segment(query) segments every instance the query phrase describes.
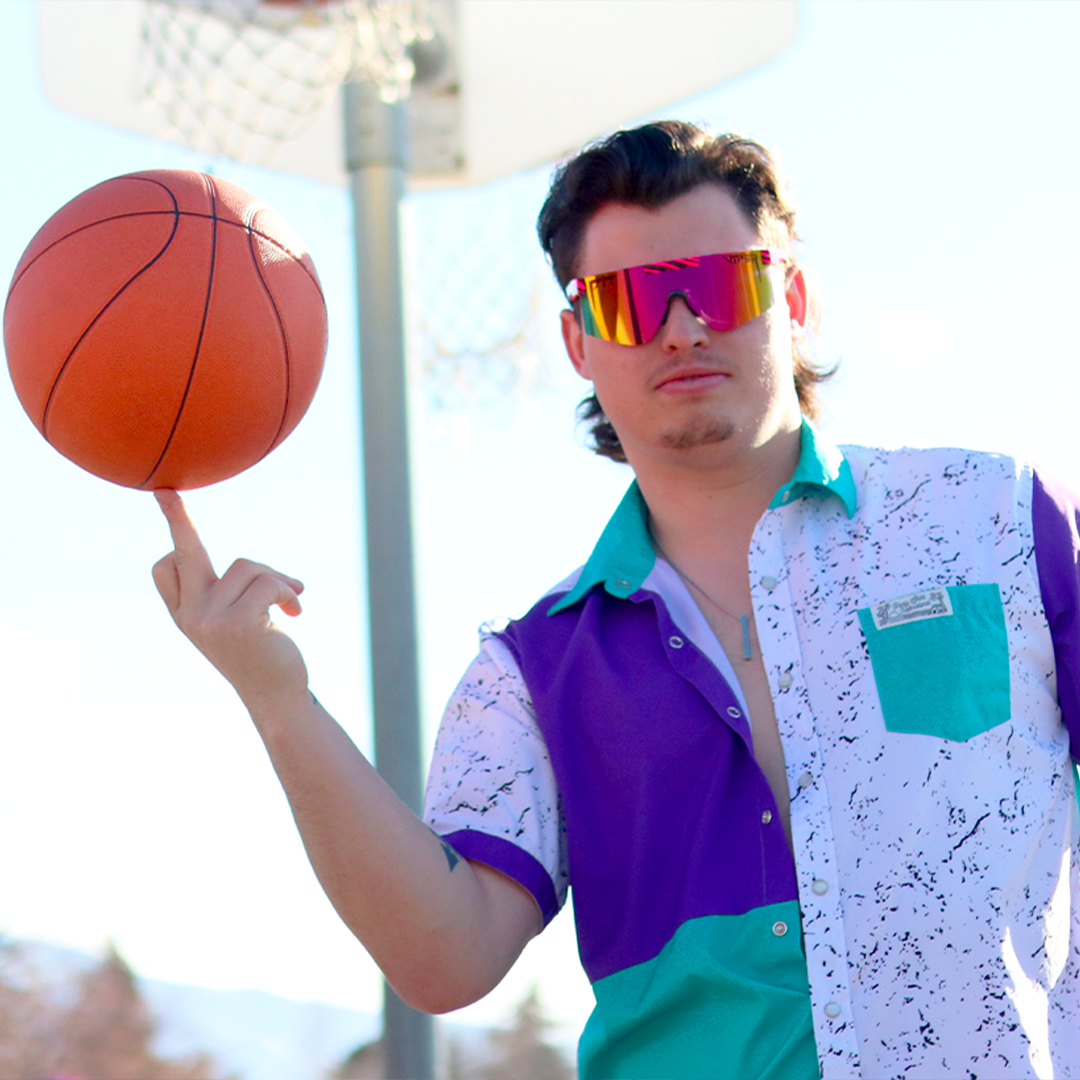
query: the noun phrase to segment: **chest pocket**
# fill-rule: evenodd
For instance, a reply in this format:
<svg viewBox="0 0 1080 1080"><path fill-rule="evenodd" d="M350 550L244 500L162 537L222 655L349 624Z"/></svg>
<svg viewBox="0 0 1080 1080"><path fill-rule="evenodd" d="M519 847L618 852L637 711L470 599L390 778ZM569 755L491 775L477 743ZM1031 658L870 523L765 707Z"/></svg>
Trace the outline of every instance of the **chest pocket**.
<svg viewBox="0 0 1080 1080"><path fill-rule="evenodd" d="M1010 677L1008 640L999 587L993 583L924 590L857 611L866 638L886 727L892 732L928 735L963 742L1010 718Z"/></svg>

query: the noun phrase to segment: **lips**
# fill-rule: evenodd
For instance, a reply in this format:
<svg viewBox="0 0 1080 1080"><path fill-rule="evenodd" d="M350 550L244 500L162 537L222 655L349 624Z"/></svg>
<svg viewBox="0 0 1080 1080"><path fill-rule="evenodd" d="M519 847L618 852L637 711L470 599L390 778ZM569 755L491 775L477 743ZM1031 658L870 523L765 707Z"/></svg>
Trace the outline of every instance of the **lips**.
<svg viewBox="0 0 1080 1080"><path fill-rule="evenodd" d="M688 391L703 390L720 384L730 378L730 373L713 368L696 366L675 370L664 374L657 383L657 389L669 391Z"/></svg>

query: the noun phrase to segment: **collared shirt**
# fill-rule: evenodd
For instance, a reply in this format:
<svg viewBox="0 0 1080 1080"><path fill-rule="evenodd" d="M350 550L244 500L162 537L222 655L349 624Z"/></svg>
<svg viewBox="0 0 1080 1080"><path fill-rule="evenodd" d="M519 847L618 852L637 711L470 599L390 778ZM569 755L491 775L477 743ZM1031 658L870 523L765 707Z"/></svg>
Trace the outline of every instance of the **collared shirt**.
<svg viewBox="0 0 1080 1080"><path fill-rule="evenodd" d="M755 620L786 758L796 859L794 869L768 785L754 760L745 706L732 667L678 576L652 551L641 494L632 486L584 567L504 633L490 635L447 710L429 783L428 820L467 856L495 865L530 889L549 919L574 883L583 962L597 992L598 1009L582 1041L582 1075L813 1076L1067 1075L1078 1055L1077 812L1061 700L1076 731L1076 525L1064 500L1008 459L958 450L890 452L828 446L805 424L800 465L756 526L749 561ZM685 988L720 999L719 1017ZM704 1057L680 1059L681 1048L701 1043ZM708 954L713 971L693 969Z"/></svg>
<svg viewBox="0 0 1080 1080"><path fill-rule="evenodd" d="M572 588L548 610L552 614L577 602L594 586L600 584L613 596L625 597L640 588L658 560L648 530L648 509L635 480L599 540ZM849 518L855 513L857 496L849 464L839 450L823 442L812 425L804 420L801 433L800 459L791 480L780 488L773 497L769 509L782 507L794 499L834 496L839 498Z"/></svg>

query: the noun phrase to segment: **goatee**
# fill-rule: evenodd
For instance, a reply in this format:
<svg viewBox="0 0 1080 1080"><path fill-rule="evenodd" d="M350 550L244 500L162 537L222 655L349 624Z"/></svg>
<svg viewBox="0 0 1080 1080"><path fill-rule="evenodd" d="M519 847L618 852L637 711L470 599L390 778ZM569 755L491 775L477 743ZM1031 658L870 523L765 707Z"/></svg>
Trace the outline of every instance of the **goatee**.
<svg viewBox="0 0 1080 1080"><path fill-rule="evenodd" d="M660 444L667 448L677 450L691 450L703 446L719 443L731 438L734 433L734 424L729 420L720 420L710 419L690 424L682 428L663 433L660 437Z"/></svg>

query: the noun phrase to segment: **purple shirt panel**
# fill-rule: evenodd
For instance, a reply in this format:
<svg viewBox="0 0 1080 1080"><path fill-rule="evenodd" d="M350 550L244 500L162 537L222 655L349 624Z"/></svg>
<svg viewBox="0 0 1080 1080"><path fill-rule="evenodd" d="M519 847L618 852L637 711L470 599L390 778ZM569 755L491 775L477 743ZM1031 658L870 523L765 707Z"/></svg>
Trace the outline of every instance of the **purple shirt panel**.
<svg viewBox="0 0 1080 1080"><path fill-rule="evenodd" d="M443 835L439 838L449 843L463 858L481 862L511 877L531 893L540 908L545 927L559 911L558 899L550 877L541 863L530 854L510 841L491 835L468 829Z"/></svg>
<svg viewBox="0 0 1080 1080"><path fill-rule="evenodd" d="M1077 562L1080 549L1080 501L1064 486L1037 473L1034 477L1032 513L1037 566L1043 605L1053 642L1057 677L1057 692L1063 720L1070 734L1071 753L1074 761L1080 761L1080 569Z"/></svg>
<svg viewBox="0 0 1080 1080"><path fill-rule="evenodd" d="M772 792L752 753L748 723L726 681L674 623L659 597L640 589L627 600L613 597L597 586L575 605L549 617L550 596L500 635L517 660L531 696L557 779L567 830L569 868L582 962L592 982L654 958L687 920L714 915L741 914L761 906L798 898L792 859Z"/></svg>

